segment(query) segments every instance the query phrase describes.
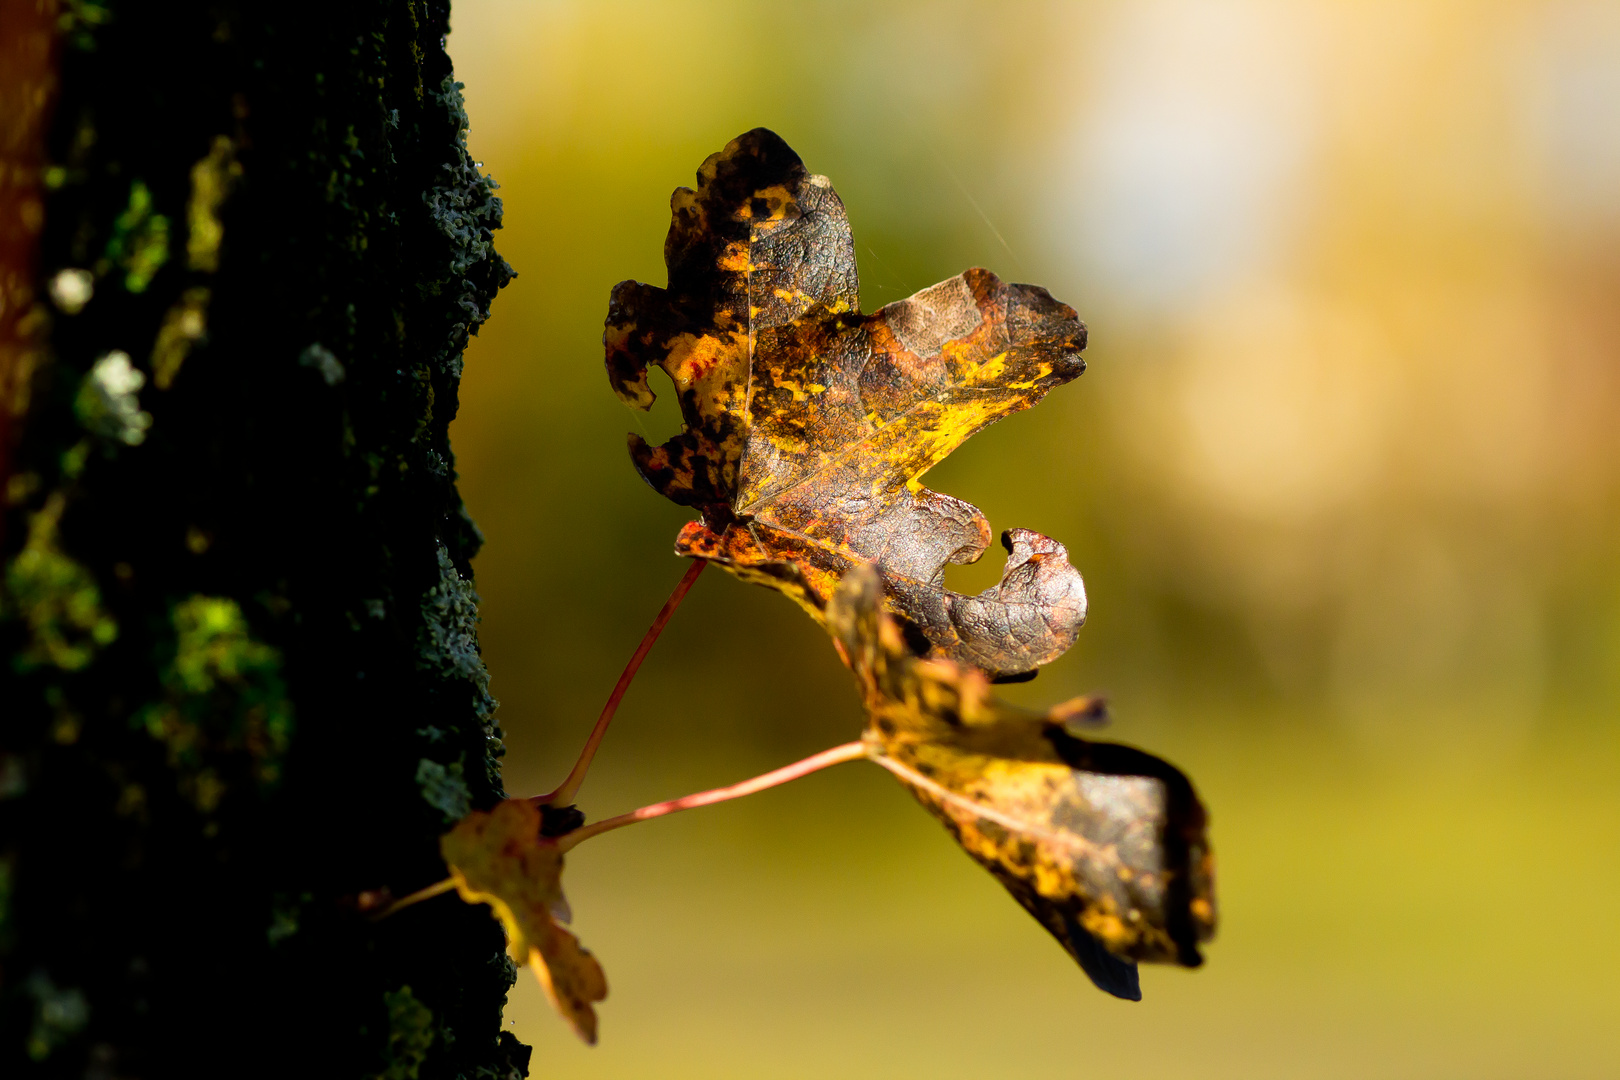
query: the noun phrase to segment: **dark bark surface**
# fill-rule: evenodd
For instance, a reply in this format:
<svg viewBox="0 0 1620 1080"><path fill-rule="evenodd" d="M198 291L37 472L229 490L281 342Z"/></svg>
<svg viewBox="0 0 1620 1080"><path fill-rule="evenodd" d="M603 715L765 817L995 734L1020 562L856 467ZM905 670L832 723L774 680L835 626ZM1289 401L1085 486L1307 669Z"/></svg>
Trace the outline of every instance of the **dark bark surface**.
<svg viewBox="0 0 1620 1080"><path fill-rule="evenodd" d="M500 798L500 735L478 650L469 562L480 540L458 497L446 428L456 412L462 350L511 272L491 246L501 207L464 148L465 115L444 47L448 4L394 0L329 4L75 3L57 10L54 103L34 181L44 222L32 231L34 273L8 290L11 318L0 678L0 1075L163 1077L203 1074L501 1078L526 1073L529 1050L499 1028L513 969L489 912L443 898L375 923L360 912L369 891L408 892L444 876L436 838L458 814Z"/></svg>

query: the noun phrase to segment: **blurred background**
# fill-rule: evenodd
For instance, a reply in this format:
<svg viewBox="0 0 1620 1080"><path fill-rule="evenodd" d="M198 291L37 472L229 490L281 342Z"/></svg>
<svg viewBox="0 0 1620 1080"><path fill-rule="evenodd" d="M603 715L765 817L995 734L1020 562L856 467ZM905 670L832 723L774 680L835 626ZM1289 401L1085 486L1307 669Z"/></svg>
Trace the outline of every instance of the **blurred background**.
<svg viewBox="0 0 1620 1080"><path fill-rule="evenodd" d="M1093 615L1074 650L1008 696L1033 705L1102 690L1117 713L1111 732L1188 770L1212 811L1223 923L1202 971L1144 968L1142 1004L1108 999L885 773L856 763L753 798L612 834L569 856L575 927L610 976L599 1048L580 1047L523 973L506 1019L534 1047L537 1077L1612 1077L1620 1074L1620 75L1620 4L1564 2L652 3L456 0L450 47L470 105L472 150L504 188L502 251L519 272L469 353L455 443L465 497L489 541L477 563L486 653L508 738L507 787L536 794L559 781L620 669L684 567L670 548L685 515L638 480L623 449L626 430L660 441L679 426L667 394L647 416L619 405L601 371L600 333L610 286L630 276L661 285L669 192L736 134L769 125L840 191L854 228L868 311L974 265L1051 288L1090 324L1089 372L1038 407L981 434L928 476L930 486L980 505L995 529L1028 526L1063 540L1088 581ZM822 633L784 599L712 571L699 582L630 692L580 801L593 817L734 780L855 736L862 719L854 689ZM999 577L999 550L948 580L974 592Z"/></svg>

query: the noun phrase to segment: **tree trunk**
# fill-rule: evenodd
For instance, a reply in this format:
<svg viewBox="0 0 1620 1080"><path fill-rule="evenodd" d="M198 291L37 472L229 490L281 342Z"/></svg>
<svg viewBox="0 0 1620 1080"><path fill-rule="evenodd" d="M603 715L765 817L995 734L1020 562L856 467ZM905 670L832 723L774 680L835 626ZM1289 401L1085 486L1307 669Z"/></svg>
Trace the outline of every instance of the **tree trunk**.
<svg viewBox="0 0 1620 1080"><path fill-rule="evenodd" d="M444 898L374 921L380 889L401 895L445 876L436 838L459 814L500 798L500 737L478 648L469 562L481 541L458 496L446 428L456 412L462 350L511 272L491 246L501 207L465 150L462 100L443 46L449 11L445 0L365 0L327 4L2 0L3 19L0 363L5 572L0 605L0 1075L156 1077L214 1074L502 1078L526 1073L529 1050L499 1026L514 971L489 912Z"/></svg>

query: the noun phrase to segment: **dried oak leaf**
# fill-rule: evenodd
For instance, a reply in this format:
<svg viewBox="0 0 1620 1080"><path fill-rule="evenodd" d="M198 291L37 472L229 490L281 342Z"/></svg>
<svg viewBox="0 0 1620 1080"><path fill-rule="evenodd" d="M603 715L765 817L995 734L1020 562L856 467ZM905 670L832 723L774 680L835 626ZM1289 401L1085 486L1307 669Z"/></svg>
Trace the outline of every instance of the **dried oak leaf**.
<svg viewBox="0 0 1620 1080"><path fill-rule="evenodd" d="M854 566L875 562L882 570L888 606L919 628L937 654L1003 677L1029 673L1067 650L1086 614L1084 587L1061 545L1027 529L1002 535L1010 557L1000 585L972 597L944 589L944 565L976 561L990 544L989 524L975 506L922 488L918 478L983 427L1038 402L1047 391L1082 374L1086 330L1074 311L1035 286L1004 283L988 271L975 268L871 314L860 313L853 237L841 202L826 178L809 174L797 155L773 132L756 128L706 160L698 172L698 189L677 188L665 250L667 290L628 280L613 288L604 336L609 381L624 402L649 409L648 365L662 366L676 387L685 430L656 449L634 434L628 439L635 466L657 492L702 514L679 533L677 554L709 559L742 577L786 592L819 619L839 580Z"/></svg>
<svg viewBox="0 0 1620 1080"><path fill-rule="evenodd" d="M1213 860L1205 832L1206 814L1187 778L1169 763L1128 746L1082 740L1067 728L1101 713L1100 699L1078 699L1040 714L997 701L983 673L948 661L914 657L898 622L880 610L881 583L869 568L847 575L827 614L841 653L859 679L871 720L865 736L874 759L896 774L953 835L1070 953L1099 988L1121 998L1140 1000L1136 961L1167 962L1193 967L1202 963L1198 945L1214 933Z"/></svg>
<svg viewBox="0 0 1620 1080"><path fill-rule="evenodd" d="M608 990L600 963L561 924L571 917L559 883L564 858L554 838L541 836L541 810L527 799L507 799L488 812L472 811L441 839L441 852L460 896L468 903L488 903L507 933L510 955L520 964L528 962L553 1006L588 1045L597 1042L597 1019L592 1003L604 1000Z"/></svg>

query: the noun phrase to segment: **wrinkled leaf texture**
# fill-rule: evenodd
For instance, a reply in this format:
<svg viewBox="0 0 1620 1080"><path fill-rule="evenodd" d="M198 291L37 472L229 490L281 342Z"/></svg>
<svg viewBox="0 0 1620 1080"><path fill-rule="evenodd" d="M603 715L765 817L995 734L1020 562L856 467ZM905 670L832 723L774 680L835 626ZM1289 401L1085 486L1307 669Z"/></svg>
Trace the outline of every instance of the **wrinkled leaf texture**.
<svg viewBox="0 0 1620 1080"><path fill-rule="evenodd" d="M1186 776L1169 763L1132 747L1083 739L1070 732L1075 721L1101 712L1101 701L1083 698L1038 714L996 700L983 673L950 661L916 659L900 624L880 609L882 583L870 567L850 572L828 609L829 624L843 656L858 677L870 718L866 737L874 757L888 760L919 801L942 822L969 855L987 870L1062 944L1099 988L1124 999L1141 999L1136 961L1201 965L1198 944L1214 935L1213 857L1206 838L1206 814Z"/></svg>
<svg viewBox="0 0 1620 1080"><path fill-rule="evenodd" d="M1062 544L1020 528L1001 537L1009 555L1001 583L975 597L944 588L945 565L976 561L990 544L990 526L976 507L922 487L918 479L979 429L1029 406L1082 372L1086 330L1074 311L1035 286L1004 283L987 270L973 269L868 315L860 313L853 237L841 202L826 177L812 175L777 134L756 128L702 163L697 189L677 188L665 250L667 289L627 280L613 289L604 335L608 378L623 401L645 410L653 403L647 368L658 364L673 378L685 430L658 448L631 434L630 450L638 471L660 494L702 513L677 538L676 553L712 560L741 577L786 592L820 620L839 580L856 565L875 564L881 569L887 607L921 632L935 654L1001 677L1024 676L1067 650L1086 615L1085 589Z"/></svg>

